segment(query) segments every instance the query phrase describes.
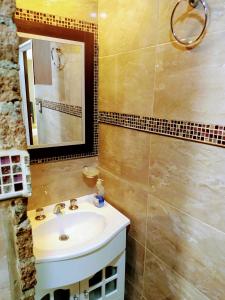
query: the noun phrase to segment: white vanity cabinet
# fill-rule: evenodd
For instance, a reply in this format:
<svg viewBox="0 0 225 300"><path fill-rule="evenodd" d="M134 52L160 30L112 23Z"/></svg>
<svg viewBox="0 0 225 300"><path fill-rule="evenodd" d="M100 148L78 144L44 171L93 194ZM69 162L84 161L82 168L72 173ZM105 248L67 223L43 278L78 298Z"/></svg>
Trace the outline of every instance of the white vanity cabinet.
<svg viewBox="0 0 225 300"><path fill-rule="evenodd" d="M47 291L46 290L44 295L40 299L37 294L36 300L124 300L124 284L125 262L125 251L115 259L109 264L98 272L92 276L77 283L67 286L65 286Z"/></svg>
<svg viewBox="0 0 225 300"><path fill-rule="evenodd" d="M41 223L35 219L35 211L30 211L29 214L33 230L34 252L36 258L37 284L35 288L36 293L35 300L124 300L124 294L125 259L126 239L126 229L130 222L127 218L105 201L104 207L98 209L93 203L95 198L94 195L79 197L77 202L79 207L76 212L68 209L64 214L57 216L54 213L54 205L45 207L46 217ZM69 239L63 241L59 238L63 228L64 233L68 235ZM70 203L68 200L64 207L69 207Z"/></svg>

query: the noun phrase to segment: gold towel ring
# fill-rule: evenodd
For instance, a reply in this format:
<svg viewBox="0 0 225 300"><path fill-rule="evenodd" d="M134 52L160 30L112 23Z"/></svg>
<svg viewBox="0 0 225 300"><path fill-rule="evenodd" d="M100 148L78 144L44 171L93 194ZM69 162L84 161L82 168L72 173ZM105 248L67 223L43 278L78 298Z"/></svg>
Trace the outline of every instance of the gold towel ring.
<svg viewBox="0 0 225 300"><path fill-rule="evenodd" d="M175 12L177 8L183 0L179 0L175 6L172 13L171 18L171 30L174 37L177 42L185 46L189 46L189 47L194 45L197 44L204 34L205 31L207 26L208 20L208 9L205 0L186 0L184 1L188 1L190 6L194 8L196 8L197 7L199 3L201 3L204 9L205 17L203 28L200 34L196 39L190 41L179 39L174 30L174 28L173 21Z"/></svg>

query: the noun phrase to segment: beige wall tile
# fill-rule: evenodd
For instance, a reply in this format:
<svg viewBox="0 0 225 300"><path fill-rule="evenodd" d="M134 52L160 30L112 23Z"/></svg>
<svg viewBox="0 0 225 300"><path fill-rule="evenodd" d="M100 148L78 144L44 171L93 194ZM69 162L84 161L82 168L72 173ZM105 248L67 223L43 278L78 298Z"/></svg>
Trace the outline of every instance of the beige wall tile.
<svg viewBox="0 0 225 300"><path fill-rule="evenodd" d="M135 284L130 283L127 279L126 281L125 288L125 300L143 300L143 298L142 298L140 293L136 290L136 288Z"/></svg>
<svg viewBox="0 0 225 300"><path fill-rule="evenodd" d="M126 277L130 282L130 283L134 285L136 290L137 294L142 294L143 292L143 278L144 272L145 252L145 248L141 245L135 240L128 235L127 240L126 261Z"/></svg>
<svg viewBox="0 0 225 300"><path fill-rule="evenodd" d="M126 181L119 177L115 176L101 168L101 177L103 177L106 194L105 195L107 200L114 206L127 216L130 220L131 224L129 228L129 235L136 239L140 243L145 246L146 225L147 215L147 192L143 191L138 185L132 184Z"/></svg>
<svg viewBox="0 0 225 300"><path fill-rule="evenodd" d="M225 196L225 184L224 169L225 153L223 148L216 147L189 142L171 138L153 135L151 139L150 168L150 182L151 194L169 203L183 211L221 230L225 231L225 204L224 200Z"/></svg>
<svg viewBox="0 0 225 300"><path fill-rule="evenodd" d="M97 0L83 0L79 1L69 0L66 1L62 0L58 0L53 2L48 0L37 0L33 1L27 0L16 0L16 7L21 8L46 13L53 14L65 17L70 17L91 22L97 22L97 18L93 17L93 13L97 14Z"/></svg>
<svg viewBox="0 0 225 300"><path fill-rule="evenodd" d="M225 158L224 149L160 136L156 136L102 124L100 128L100 164L105 182L106 194L110 202L131 218L131 224L127 246L128 256L127 276L128 280L127 290L128 300L138 296L148 300L202 300L213 299L221 300L225 298L222 283L224 279L224 251L222 246L224 242L224 234L216 229L225 231L224 200L225 193L224 162ZM111 2L100 0L99 13L105 12L107 17L99 18L100 32L100 110L149 115L164 118L210 123L223 124L225 119L224 88L225 77L224 68L225 45L224 40L225 25L224 18L225 6L222 0L209 0L210 23L204 38L198 46L191 50L186 50L171 42L170 23L170 15L177 0L141 1L118 1ZM192 11L190 18L175 27L182 36L189 37L198 32L200 27L195 15L196 11ZM145 237L143 217L146 206L146 196L150 192L148 230ZM146 249L146 264L143 243L147 238L147 246L154 254ZM150 160L149 180L145 179ZM144 268L144 293L142 288ZM155 50L155 63L152 57Z"/></svg>
<svg viewBox="0 0 225 300"><path fill-rule="evenodd" d="M147 247L156 255L170 266L170 268L178 273L210 299L225 299L225 294L224 284L225 278L225 251L224 247L225 239L225 234L210 227L189 216L182 213L155 197L151 196L149 203L148 232L147 235Z"/></svg>
<svg viewBox="0 0 225 300"><path fill-rule="evenodd" d="M121 176L132 182L144 184L148 184L148 168L149 146L149 135L147 134L136 131L108 125L104 124L100 124L100 148L99 159L101 167L111 172L116 175Z"/></svg>
<svg viewBox="0 0 225 300"><path fill-rule="evenodd" d="M113 1L101 0L99 3L99 33L100 53L100 57L141 48L147 47L156 43L157 9L157 0L150 0L152 1L144 0L141 1L137 0L126 0L128 1L117 0Z"/></svg>
<svg viewBox="0 0 225 300"><path fill-rule="evenodd" d="M83 129L84 119L71 115L55 110L46 108L43 106L41 114L37 109L37 114L38 134L38 144L52 145L66 143L83 143Z"/></svg>
<svg viewBox="0 0 225 300"><path fill-rule="evenodd" d="M65 200L72 198L81 196L95 192L95 182L91 181L87 181L82 174L82 170L83 166L88 165L88 166L97 164L96 157L92 158L89 158L70 160L44 164L37 164L31 166L32 187L32 196L29 198L28 207L29 210L34 209L45 206Z"/></svg>
<svg viewBox="0 0 225 300"><path fill-rule="evenodd" d="M124 113L146 115L153 115L154 88L155 60L155 47L151 47L149 48L141 49L127 53L105 57L100 59L100 69L99 92L99 109L102 110Z"/></svg>
<svg viewBox="0 0 225 300"><path fill-rule="evenodd" d="M187 38L194 36L202 30L202 24L204 21L203 7L200 4L197 9L193 10L189 10L186 2L184 1L177 10L174 21L175 21L175 26L176 32L180 37ZM171 35L170 24L170 20L172 12L178 0L159 0L159 24L158 39L158 43L164 43L169 42L174 40ZM206 0L209 12L209 23L207 28L206 37L207 39L207 34L210 33L225 30L225 8L223 0ZM180 17L180 22L178 21ZM189 13L186 12L189 11Z"/></svg>
<svg viewBox="0 0 225 300"><path fill-rule="evenodd" d="M165 264L160 260L151 254L151 252L147 250L146 253L146 264L144 278L144 296L149 300L179 300L183 299L188 300L208 300L208 298L206 297L197 290L182 277L177 274L172 270Z"/></svg>
<svg viewBox="0 0 225 300"><path fill-rule="evenodd" d="M207 123L224 124L225 112L225 104L224 99L225 87L224 83L225 79L225 72L224 65L225 61L224 50L225 52L224 32L208 35L206 39L196 48L192 50L184 50L177 48L176 44L170 44L162 45L157 47L156 81L155 92L154 116L162 118L183 120Z"/></svg>

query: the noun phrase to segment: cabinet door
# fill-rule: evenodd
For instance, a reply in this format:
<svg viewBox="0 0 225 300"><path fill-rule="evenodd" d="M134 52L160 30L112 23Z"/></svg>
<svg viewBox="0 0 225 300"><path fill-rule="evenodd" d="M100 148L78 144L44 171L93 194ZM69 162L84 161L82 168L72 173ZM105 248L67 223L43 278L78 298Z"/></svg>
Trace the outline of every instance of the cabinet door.
<svg viewBox="0 0 225 300"><path fill-rule="evenodd" d="M98 272L93 276L86 279L80 283L80 300L124 300L124 283L125 261L125 253L123 253L107 266L103 269Z"/></svg>
<svg viewBox="0 0 225 300"><path fill-rule="evenodd" d="M93 276L89 278L84 280L85 281L80 282L80 300L97 300L104 299L103 297L104 293L103 288L104 288L103 274L103 270L100 271ZM93 283L93 284L91 283L92 281Z"/></svg>
<svg viewBox="0 0 225 300"><path fill-rule="evenodd" d="M50 290L42 291L41 295L37 293L35 297L35 300L62 300L60 299L67 300L80 300L79 293L79 283L77 283L67 286Z"/></svg>
<svg viewBox="0 0 225 300"><path fill-rule="evenodd" d="M79 297L80 291L79 283L76 283L68 287L70 290L70 300L80 300L80 295Z"/></svg>

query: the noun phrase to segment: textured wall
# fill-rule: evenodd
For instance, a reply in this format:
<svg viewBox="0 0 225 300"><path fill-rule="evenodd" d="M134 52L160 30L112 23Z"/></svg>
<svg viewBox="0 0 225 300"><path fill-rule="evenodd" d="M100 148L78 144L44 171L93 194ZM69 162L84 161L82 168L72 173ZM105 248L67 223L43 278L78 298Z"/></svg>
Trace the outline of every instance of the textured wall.
<svg viewBox="0 0 225 300"><path fill-rule="evenodd" d="M14 200L6 200L0 202L0 299L4 300L8 299L23 300L32 300L34 293L34 287L36 283L35 274L35 266L33 252L32 233L30 224L26 214L27 208L27 199L16 199ZM18 39L16 35L16 28L11 17L15 11L15 2L10 0L1 0L0 3L0 150L13 148L22 149L26 149L25 134L21 111L18 66Z"/></svg>
<svg viewBox="0 0 225 300"><path fill-rule="evenodd" d="M18 68L18 39L16 35L16 28L11 17L15 10L15 5L14 1L2 1L0 3L0 142L1 148L5 148L5 149L14 147L23 149L26 146L24 130L21 112L20 99L19 79Z"/></svg>
<svg viewBox="0 0 225 300"><path fill-rule="evenodd" d="M224 247L225 239L224 212L225 184L225 149L174 139L104 124L100 124L100 164L105 181L107 199L116 206L131 219L131 226L128 237L127 254L127 282L126 291L128 300L136 299L149 300L182 299L221 300L225 299ZM225 8L222 0L213 1L209 0L210 22L206 36L200 45L192 50L183 49L171 41L170 28L170 15L177 0L143 0L112 1L99 0L99 15L104 12L104 18L99 17L100 65L100 110L189 121L224 124L225 109L224 102L225 82L224 28ZM192 18L192 22L177 28L183 36L192 36L193 30L200 28L196 18Z"/></svg>

